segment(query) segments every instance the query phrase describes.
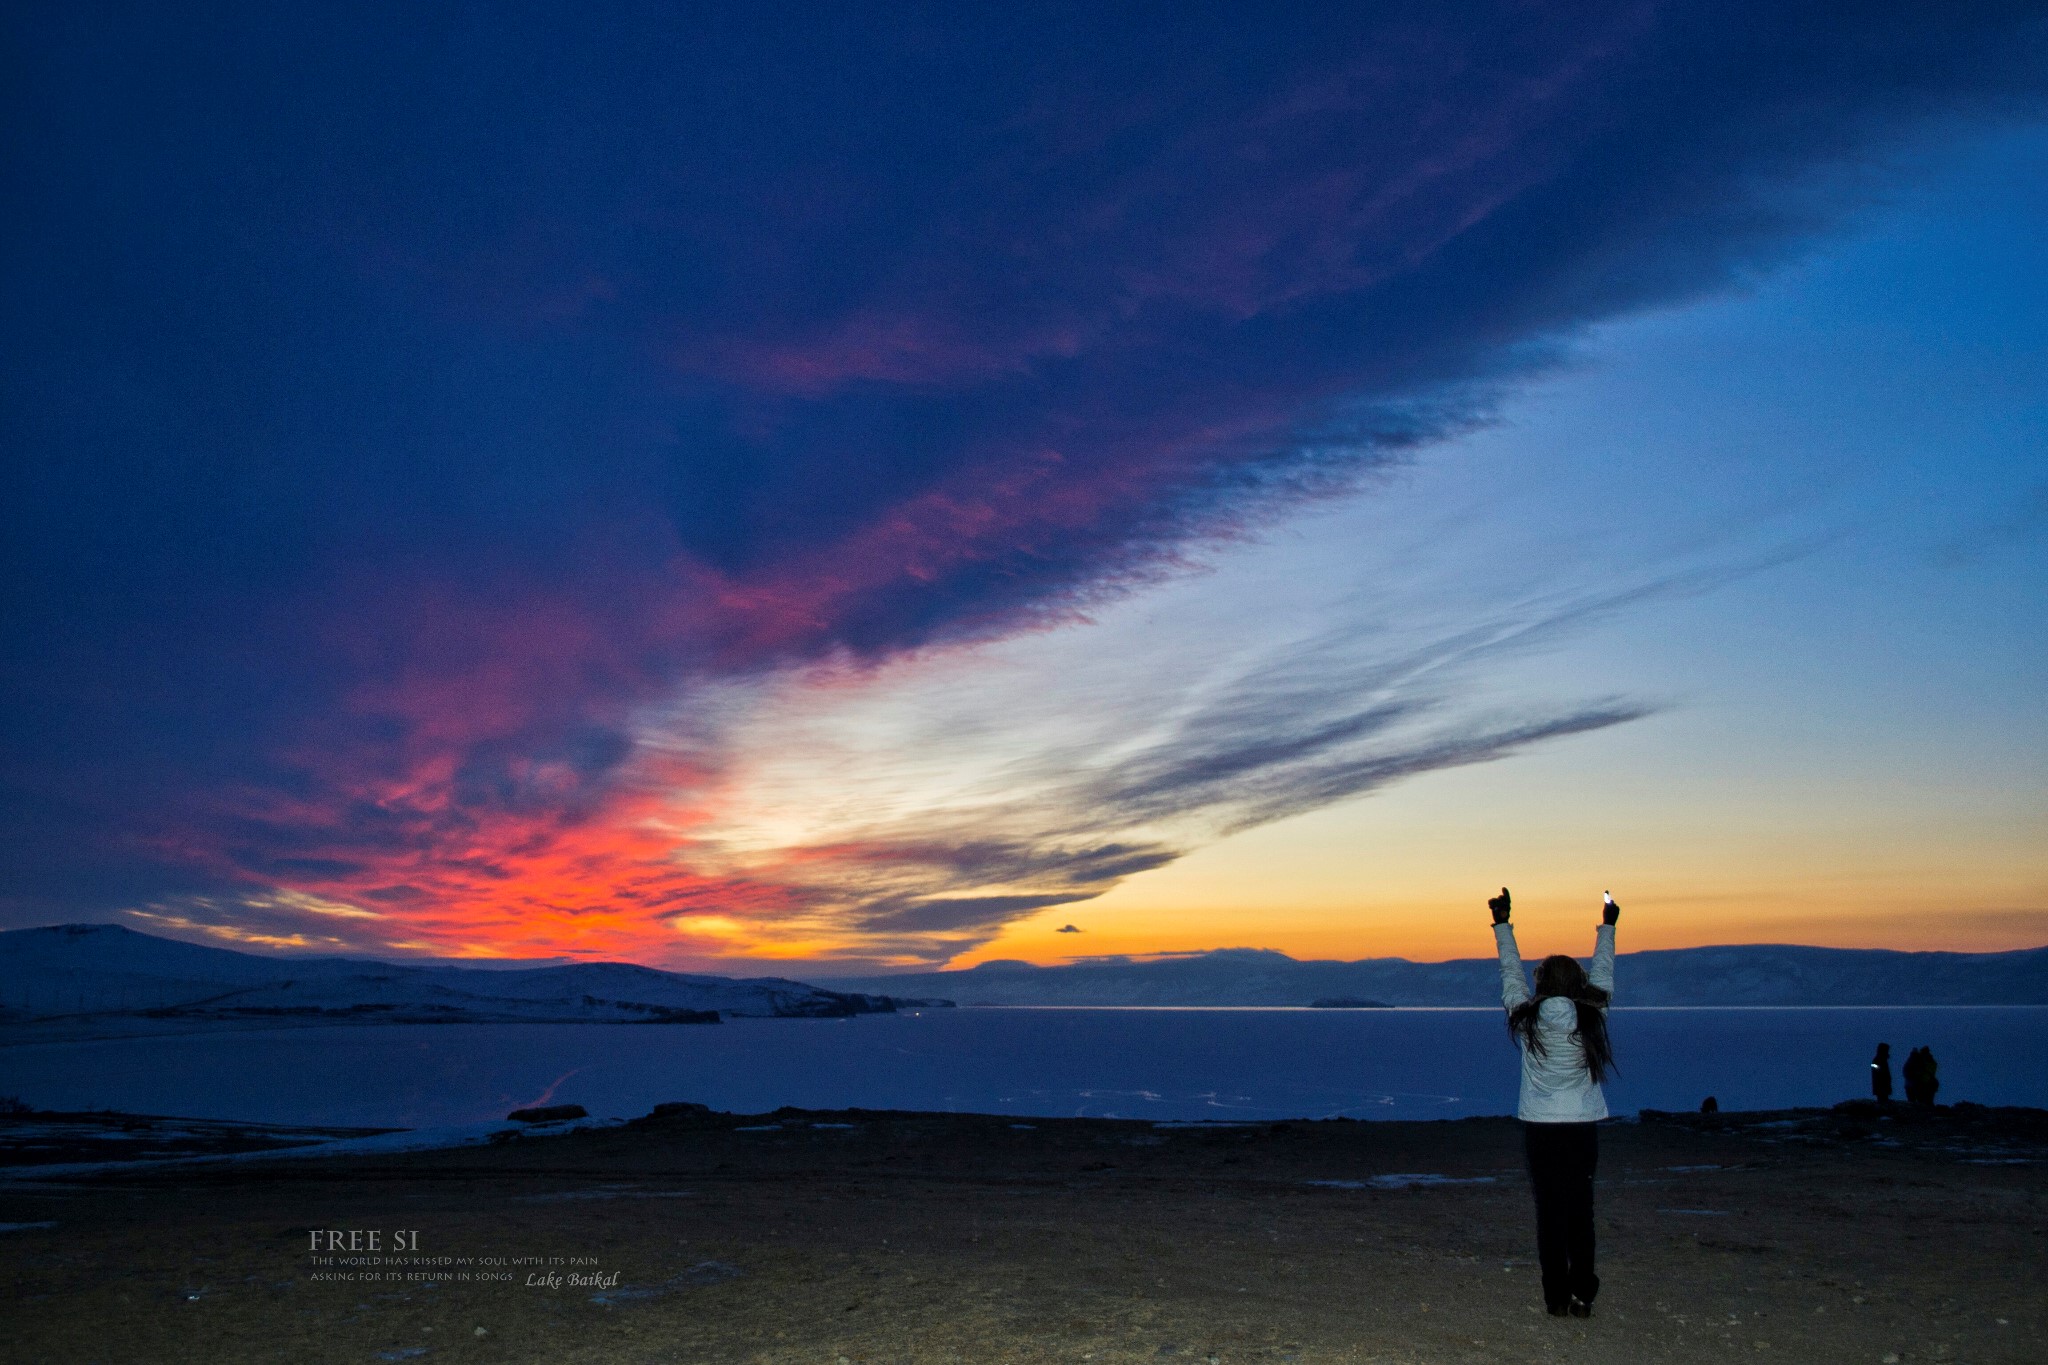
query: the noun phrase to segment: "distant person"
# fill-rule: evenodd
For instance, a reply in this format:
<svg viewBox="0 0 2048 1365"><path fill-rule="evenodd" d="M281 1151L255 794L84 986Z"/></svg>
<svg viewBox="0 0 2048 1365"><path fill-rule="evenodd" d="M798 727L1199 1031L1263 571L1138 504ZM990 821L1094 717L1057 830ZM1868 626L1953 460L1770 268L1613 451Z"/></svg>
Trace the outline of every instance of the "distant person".
<svg viewBox="0 0 2048 1365"><path fill-rule="evenodd" d="M1507 888L1490 901L1509 1029L1521 1053L1520 1117L1536 1210L1538 1252L1545 1305L1550 1315L1589 1317L1601 1283L1594 1269L1593 1185L1598 1153L1596 1122L1609 1116L1601 1084L1613 1060L1604 1014L1611 998L1618 905L1607 896L1590 971L1568 955L1549 956L1538 965L1532 997L1510 923L1511 896Z"/></svg>
<svg viewBox="0 0 2048 1365"><path fill-rule="evenodd" d="M1881 1103L1889 1103L1893 1093L1893 1083L1890 1064L1890 1044L1881 1042L1871 1063L1870 1085L1874 1098Z"/></svg>
<svg viewBox="0 0 2048 1365"><path fill-rule="evenodd" d="M1922 1046L1912 1050L1902 1068L1906 1097L1909 1103L1920 1106L1933 1106L1939 1088L1938 1065L1929 1048Z"/></svg>

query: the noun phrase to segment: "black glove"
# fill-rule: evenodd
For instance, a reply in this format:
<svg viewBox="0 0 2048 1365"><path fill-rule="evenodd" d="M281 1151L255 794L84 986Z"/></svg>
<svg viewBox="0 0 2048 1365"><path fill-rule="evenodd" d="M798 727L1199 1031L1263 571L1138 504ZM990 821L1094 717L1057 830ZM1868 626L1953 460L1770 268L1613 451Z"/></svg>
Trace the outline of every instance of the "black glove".
<svg viewBox="0 0 2048 1365"><path fill-rule="evenodd" d="M1618 920L1620 909L1618 903L1609 898L1604 901L1603 912L1603 922L1607 925L1615 925Z"/></svg>
<svg viewBox="0 0 2048 1365"><path fill-rule="evenodd" d="M1509 921L1511 910L1511 898L1509 890L1503 887L1499 896L1490 899L1488 904L1492 914L1492 920L1495 925L1503 924Z"/></svg>

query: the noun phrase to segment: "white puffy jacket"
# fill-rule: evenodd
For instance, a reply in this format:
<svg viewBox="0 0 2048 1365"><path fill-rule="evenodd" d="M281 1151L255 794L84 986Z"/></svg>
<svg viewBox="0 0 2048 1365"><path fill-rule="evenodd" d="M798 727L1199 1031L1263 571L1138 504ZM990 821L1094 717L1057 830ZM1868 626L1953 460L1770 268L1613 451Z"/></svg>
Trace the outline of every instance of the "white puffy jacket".
<svg viewBox="0 0 2048 1365"><path fill-rule="evenodd" d="M1559 996L1543 1000L1537 1015L1536 1033L1543 1046L1541 1054L1522 1046L1522 1072L1518 1116L1524 1121L1549 1123L1590 1122L1609 1117L1601 1086L1591 1078L1580 1043L1572 1036L1577 1026L1574 1003ZM1503 1004L1510 1012L1530 998L1531 992L1510 923L1494 925L1501 971ZM1592 985L1611 993L1613 987L1615 926L1602 924L1596 931L1596 947L1586 975Z"/></svg>

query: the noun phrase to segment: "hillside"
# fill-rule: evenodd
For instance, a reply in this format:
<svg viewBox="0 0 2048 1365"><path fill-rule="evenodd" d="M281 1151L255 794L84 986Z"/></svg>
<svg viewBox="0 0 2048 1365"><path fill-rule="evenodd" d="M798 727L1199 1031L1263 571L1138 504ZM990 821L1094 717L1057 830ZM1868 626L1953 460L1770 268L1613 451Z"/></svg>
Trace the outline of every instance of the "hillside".
<svg viewBox="0 0 2048 1365"><path fill-rule="evenodd" d="M187 1020L274 1019L321 1022L590 1022L711 1023L723 1017L827 1017L893 1011L902 1002L886 996L831 990L779 978L744 979L673 973L624 963L583 963L522 969L481 969L442 965L420 966L341 958L278 958L169 940L112 925L67 925L0 933L0 1019L16 1023L127 1016Z"/></svg>
<svg viewBox="0 0 2048 1365"><path fill-rule="evenodd" d="M1399 1006L1479 1006L1498 1000L1498 968L1493 958L1420 963L1398 958L1306 962L1269 949L1222 949L1159 959L1104 958L1045 968L1017 961L993 961L967 970L822 979L838 989L941 995L961 1005L1231 1006L1299 1006L1326 997L1357 997ZM2048 947L1984 954L1848 949L1782 945L1738 945L1623 953L1616 964L1618 1006L2048 1005Z"/></svg>

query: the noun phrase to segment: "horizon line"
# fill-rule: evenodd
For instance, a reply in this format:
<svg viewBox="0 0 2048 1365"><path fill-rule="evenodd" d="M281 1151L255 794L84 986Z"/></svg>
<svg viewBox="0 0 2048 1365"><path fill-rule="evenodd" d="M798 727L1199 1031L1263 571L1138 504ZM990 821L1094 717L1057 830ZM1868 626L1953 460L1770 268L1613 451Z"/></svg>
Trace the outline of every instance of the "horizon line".
<svg viewBox="0 0 2048 1365"><path fill-rule="evenodd" d="M658 967L624 958L385 956L372 949L280 950L187 938L136 929L114 921L69 921L0 930L0 936L68 929L114 929L140 937L279 961L326 959L362 960L393 966L472 968L487 970L511 967L536 969L585 965L621 965L682 975L722 975L717 969ZM803 971L805 976L825 980L969 974L987 967L1026 967L1039 972L1094 965L1146 966L1231 953L1268 954L1298 965L1397 962L1418 966L1492 961L1483 955L1434 959L1407 958L1396 955L1354 958L1297 958L1283 950L1235 945L1203 949L1163 950L1157 953L1081 955L1048 964L1017 958L990 959L965 967L939 966L844 970L829 962L818 962L821 971L807 970L808 964L792 960L776 964L781 970ZM1969 957L2007 956L2043 951L2048 943L1995 950L1909 949L1764 941L1698 944L1682 947L1637 949L1616 953L1620 957L1733 948L1786 948L1820 952ZM734 959L729 967L745 971L769 966L754 959Z"/></svg>

